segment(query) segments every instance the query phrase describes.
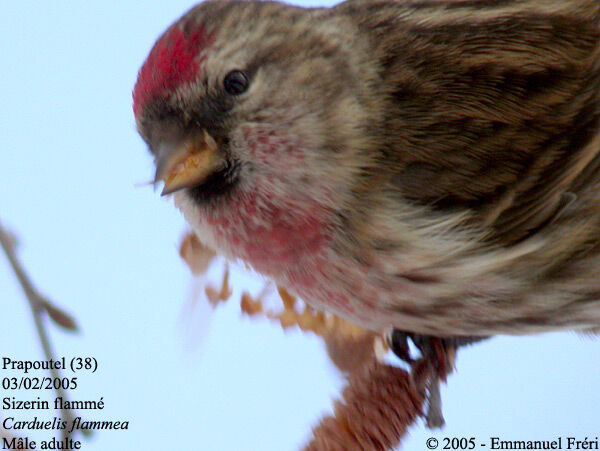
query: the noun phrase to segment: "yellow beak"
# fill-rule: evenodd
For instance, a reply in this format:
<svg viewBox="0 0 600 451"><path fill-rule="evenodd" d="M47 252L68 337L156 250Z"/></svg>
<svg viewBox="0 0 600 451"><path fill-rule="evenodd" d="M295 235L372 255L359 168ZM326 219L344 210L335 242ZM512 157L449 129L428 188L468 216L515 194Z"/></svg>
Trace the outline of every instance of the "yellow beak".
<svg viewBox="0 0 600 451"><path fill-rule="evenodd" d="M160 147L156 161L156 168L155 182L164 181L164 187L160 195L166 195L185 188L189 188L200 184L212 173L222 167L225 163L225 159L219 151L216 142L204 129L201 134L187 138L182 142L174 144L164 144Z"/></svg>

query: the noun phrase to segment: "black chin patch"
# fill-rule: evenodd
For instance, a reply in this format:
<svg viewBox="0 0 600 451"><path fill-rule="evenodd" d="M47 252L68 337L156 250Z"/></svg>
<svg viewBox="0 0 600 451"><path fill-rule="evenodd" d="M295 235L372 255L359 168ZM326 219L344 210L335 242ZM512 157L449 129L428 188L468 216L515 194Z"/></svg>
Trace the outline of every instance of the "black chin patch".
<svg viewBox="0 0 600 451"><path fill-rule="evenodd" d="M224 167L214 172L210 175L200 184L186 190L188 194L195 202L203 204L217 199L229 194L239 181L239 172L240 167L238 162L228 160Z"/></svg>

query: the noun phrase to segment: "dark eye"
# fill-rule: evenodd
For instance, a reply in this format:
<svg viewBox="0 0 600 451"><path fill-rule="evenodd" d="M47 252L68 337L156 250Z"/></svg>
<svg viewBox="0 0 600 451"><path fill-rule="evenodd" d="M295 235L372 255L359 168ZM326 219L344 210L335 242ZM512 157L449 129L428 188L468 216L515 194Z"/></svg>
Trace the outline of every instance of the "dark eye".
<svg viewBox="0 0 600 451"><path fill-rule="evenodd" d="M223 82L226 92L232 95L239 95L246 91L248 87L249 83L248 77L243 71L237 70L233 70L227 74Z"/></svg>

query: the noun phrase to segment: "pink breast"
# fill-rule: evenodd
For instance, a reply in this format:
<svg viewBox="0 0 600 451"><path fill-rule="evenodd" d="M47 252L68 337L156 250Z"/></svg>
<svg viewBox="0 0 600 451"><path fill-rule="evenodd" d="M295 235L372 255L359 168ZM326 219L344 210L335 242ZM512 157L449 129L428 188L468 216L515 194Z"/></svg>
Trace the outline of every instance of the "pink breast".
<svg viewBox="0 0 600 451"><path fill-rule="evenodd" d="M271 275L283 267L296 265L303 259L319 254L330 240L331 235L326 224L327 211L317 205L305 206L301 210L292 199L282 202L280 206L264 196L245 193L227 209L233 213L215 212L206 218L220 246L230 249L233 254L252 265L257 271Z"/></svg>

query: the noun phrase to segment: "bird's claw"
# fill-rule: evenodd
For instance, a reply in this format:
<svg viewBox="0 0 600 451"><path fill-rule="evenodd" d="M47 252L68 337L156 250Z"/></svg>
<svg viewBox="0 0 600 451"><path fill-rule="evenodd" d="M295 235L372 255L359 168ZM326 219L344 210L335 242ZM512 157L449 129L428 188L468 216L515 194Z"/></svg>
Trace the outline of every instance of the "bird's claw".
<svg viewBox="0 0 600 451"><path fill-rule="evenodd" d="M457 348L483 340L488 337L459 337L445 338L415 334L393 329L386 337L387 343L397 357L411 366L411 378L418 388L428 390L428 409L425 416L427 427L431 429L443 427L445 423L442 411L442 404L440 390L440 381L446 382L448 375L453 371ZM421 354L418 358L412 356L409 346L409 339L417 347Z"/></svg>

